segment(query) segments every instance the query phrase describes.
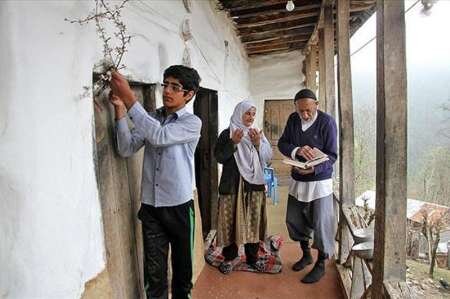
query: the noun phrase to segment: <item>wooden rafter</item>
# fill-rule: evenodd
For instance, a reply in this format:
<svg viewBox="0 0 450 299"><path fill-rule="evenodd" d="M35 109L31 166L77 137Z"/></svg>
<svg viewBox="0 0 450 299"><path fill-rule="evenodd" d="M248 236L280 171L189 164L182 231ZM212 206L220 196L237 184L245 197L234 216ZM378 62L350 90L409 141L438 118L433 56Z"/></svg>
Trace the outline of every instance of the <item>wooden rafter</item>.
<svg viewBox="0 0 450 299"><path fill-rule="evenodd" d="M247 19L244 21L237 20L236 28L245 28L262 26L275 23L293 21L303 19L310 17L316 17L320 14L318 10L310 10L306 12L296 13L281 13L268 17L264 16L251 18Z"/></svg>
<svg viewBox="0 0 450 299"><path fill-rule="evenodd" d="M271 24L266 25L253 28L243 28L239 29L239 34L242 36L249 34L262 34L266 32L278 32L284 30L288 30L309 27L313 27L317 21L317 17L313 17L311 18L298 20L287 22L283 22Z"/></svg>
<svg viewBox="0 0 450 299"><path fill-rule="evenodd" d="M252 12L248 12L246 13L238 12L240 13L234 12L230 13L230 14L233 19L237 19L241 20L247 18L253 17L260 16L263 14L266 16L274 14L282 13L286 13L286 10L284 2L283 4L273 5L275 6L271 9L269 11L266 7L265 10L252 10ZM294 10L291 12L299 12L311 10L320 8L320 4L310 4L308 5L300 6L296 6Z"/></svg>
<svg viewBox="0 0 450 299"><path fill-rule="evenodd" d="M304 48L305 43L300 43L296 44L293 44L288 46L270 47L252 50L248 50L248 55L254 55L271 53L288 52L286 51L300 50Z"/></svg>
<svg viewBox="0 0 450 299"><path fill-rule="evenodd" d="M259 42L261 41L274 39L281 38L300 36L300 35L304 37L307 35L308 39L311 34L312 30L310 29L308 30L290 30L281 32L273 33L268 33L254 37L244 36L241 37L241 41L245 44Z"/></svg>
<svg viewBox="0 0 450 299"><path fill-rule="evenodd" d="M295 7L293 11L288 12L286 9L287 0L218 0L219 4L219 9L225 10L233 21L238 35L245 46L249 55L254 55L264 53L272 53L293 50L297 50L299 46L304 50L310 47L310 45L317 43L317 31L322 25L322 18L321 16L324 6L330 7L334 5L337 0L294 0ZM351 35L373 13L376 0L349 0L351 13L349 22ZM335 15L336 11L332 9L332 14ZM275 47L272 49L265 48L270 46ZM295 44L295 48L291 45Z"/></svg>
<svg viewBox="0 0 450 299"><path fill-rule="evenodd" d="M246 46L247 50L252 49L263 47L272 46L276 46L300 42L305 43L307 42L307 38L292 38L290 39L285 39L275 40L268 42L264 42L257 44L251 44Z"/></svg>

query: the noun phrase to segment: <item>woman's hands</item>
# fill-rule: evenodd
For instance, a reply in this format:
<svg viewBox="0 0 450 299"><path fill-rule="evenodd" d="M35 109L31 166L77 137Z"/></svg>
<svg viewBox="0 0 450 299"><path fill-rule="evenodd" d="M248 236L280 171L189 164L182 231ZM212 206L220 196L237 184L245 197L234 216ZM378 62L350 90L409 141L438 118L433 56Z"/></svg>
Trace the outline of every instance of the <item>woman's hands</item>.
<svg viewBox="0 0 450 299"><path fill-rule="evenodd" d="M240 143L241 140L244 134L243 130L241 129L237 129L233 131L232 134L231 138L234 144L236 144Z"/></svg>
<svg viewBox="0 0 450 299"><path fill-rule="evenodd" d="M256 146L259 146L261 138L262 132L263 131L258 131L258 130L254 128L250 128L248 134L252 143Z"/></svg>
<svg viewBox="0 0 450 299"><path fill-rule="evenodd" d="M261 140L262 132L257 130L258 129L250 128L248 132L249 137L251 141L255 146L259 146ZM237 129L232 132L231 138L234 144L239 144L244 134L244 131L241 129Z"/></svg>

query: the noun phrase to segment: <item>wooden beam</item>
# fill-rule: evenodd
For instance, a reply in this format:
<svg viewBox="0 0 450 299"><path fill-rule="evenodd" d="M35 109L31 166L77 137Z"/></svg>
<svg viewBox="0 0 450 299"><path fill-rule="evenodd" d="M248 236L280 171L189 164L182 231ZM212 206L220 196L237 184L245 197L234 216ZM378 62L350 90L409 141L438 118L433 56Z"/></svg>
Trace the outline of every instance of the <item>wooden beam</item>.
<svg viewBox="0 0 450 299"><path fill-rule="evenodd" d="M334 41L333 6L324 6L324 20L323 37L325 53L325 62L324 60L325 68L325 90L326 104L327 106L326 111L333 116L336 117L335 100L335 83L334 62L334 58L335 48Z"/></svg>
<svg viewBox="0 0 450 299"><path fill-rule="evenodd" d="M383 290L383 286L386 281L406 281L406 216L407 194L407 89L405 30L405 10L403 1L377 0L377 122L376 185L375 236L373 290ZM382 298L382 292L372 292L372 298Z"/></svg>
<svg viewBox="0 0 450 299"><path fill-rule="evenodd" d="M247 54L249 55L265 53L279 51L283 51L300 50L304 48L305 43L295 43L288 46L272 47L264 47L257 49L255 49L247 50Z"/></svg>
<svg viewBox="0 0 450 299"><path fill-rule="evenodd" d="M325 46L323 29L319 29L318 31L319 47L319 99L321 108L321 110L322 108L325 112L327 108L326 102L325 79Z"/></svg>
<svg viewBox="0 0 450 299"><path fill-rule="evenodd" d="M242 10L246 12L238 11L234 11L230 12L231 18L235 20L237 19L241 20L247 18L258 16L268 16L272 14L283 13L287 13L285 6L285 3L281 4L277 4L272 6L264 6L259 9ZM309 4L311 5L296 6L293 11L289 12L290 13L305 11L315 9L320 9L321 5L319 4ZM349 10L352 12L358 12L366 10L372 7L374 5L369 5L355 5Z"/></svg>
<svg viewBox="0 0 450 299"><path fill-rule="evenodd" d="M307 18L311 17L315 17L319 15L319 11L311 11L309 12L304 12L297 14L280 14L279 16L268 18L258 18L250 19L247 21L242 23L237 20L236 25L237 29L244 28L249 28L262 26L275 23L293 21Z"/></svg>
<svg viewBox="0 0 450 299"><path fill-rule="evenodd" d="M305 74L304 72L305 78L305 82L306 88L308 88L312 90L315 94L317 94L316 89L317 88L316 84L316 80L317 62L316 64L317 56L317 47L313 46L305 53L304 66Z"/></svg>
<svg viewBox="0 0 450 299"><path fill-rule="evenodd" d="M231 4L224 7L230 11L230 14L239 13L248 13L249 11L256 10L272 9L280 5L285 8L287 0L281 0L259 1L252 0L254 1L244 0L236 0L228 1L220 0L220 2L232 2ZM317 3L317 0L294 0L295 6L303 6Z"/></svg>
<svg viewBox="0 0 450 299"><path fill-rule="evenodd" d="M279 47L280 45L289 46L290 44L299 43L305 44L307 40L308 39L303 38L299 39L287 39L276 41L269 43L265 43L253 45L249 45L246 47L247 51L255 50L256 49L274 47Z"/></svg>
<svg viewBox="0 0 450 299"><path fill-rule="evenodd" d="M241 38L242 41L250 41L252 40L264 38L276 36L280 34L305 34L311 35L312 31L312 26L314 26L314 24L309 23L305 26L301 25L302 26L296 26L283 28L279 28L271 30L266 31L262 30L259 32L248 33L244 31L240 31L239 34Z"/></svg>
<svg viewBox="0 0 450 299"><path fill-rule="evenodd" d="M281 13L285 13L287 12L285 6L286 6L285 2L280 4L275 4L277 5L263 7L263 9L252 9L252 10L248 12L236 11L230 13L230 15L233 19L237 19L241 20L246 18L264 15L265 16L267 16L273 14ZM317 9L320 8L320 4L310 4L308 5L296 6L293 11L289 12L291 13L305 11L313 9Z"/></svg>
<svg viewBox="0 0 450 299"><path fill-rule="evenodd" d="M309 55L310 63L310 72L309 76L310 76L309 83L309 87L316 95L317 93L317 75L318 67L317 62L318 52L318 48L316 45L312 45L310 51Z"/></svg>
<svg viewBox="0 0 450 299"><path fill-rule="evenodd" d="M280 31L304 28L309 27L314 27L317 21L317 17L311 17L311 18L288 22L280 23L269 24L267 25L254 28L242 28L238 30L240 36L249 35L255 35L269 33L275 33Z"/></svg>
<svg viewBox="0 0 450 299"><path fill-rule="evenodd" d="M305 35L306 34L295 34L289 35L291 34L288 34L284 35L274 37L258 40L243 42L246 46L252 46L252 45L265 43L273 41L283 41L281 40L289 41L289 39L294 39L304 41L306 42L309 38L309 34Z"/></svg>
<svg viewBox="0 0 450 299"><path fill-rule="evenodd" d="M338 100L340 143L339 149L340 153L339 158L339 189L341 210L346 205L353 205L355 202L354 179L354 133L353 112L351 67L350 58L350 31L349 33L350 0L340 0L336 2L337 4L337 17L336 26L338 50L338 67L337 72L338 76ZM350 233L347 226L339 222L339 235L341 240L338 255L338 260L340 264L346 261L351 249L351 242Z"/></svg>

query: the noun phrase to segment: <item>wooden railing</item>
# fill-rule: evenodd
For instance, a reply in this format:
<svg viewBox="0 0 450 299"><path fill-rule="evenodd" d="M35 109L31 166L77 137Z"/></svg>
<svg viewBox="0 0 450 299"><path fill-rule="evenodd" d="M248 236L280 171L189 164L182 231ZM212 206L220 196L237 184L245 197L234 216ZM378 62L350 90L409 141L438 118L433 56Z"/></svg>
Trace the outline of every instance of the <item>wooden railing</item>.
<svg viewBox="0 0 450 299"><path fill-rule="evenodd" d="M366 298L370 291L370 286L372 282L372 264L374 244L373 222L368 222L363 216L355 205L349 206L342 205L338 197L334 194L335 204L335 213L338 226L337 239L337 253L349 252L348 256L339 256L337 266L342 287L347 298ZM350 244L344 244L341 240L349 240ZM342 236L346 233L351 236Z"/></svg>

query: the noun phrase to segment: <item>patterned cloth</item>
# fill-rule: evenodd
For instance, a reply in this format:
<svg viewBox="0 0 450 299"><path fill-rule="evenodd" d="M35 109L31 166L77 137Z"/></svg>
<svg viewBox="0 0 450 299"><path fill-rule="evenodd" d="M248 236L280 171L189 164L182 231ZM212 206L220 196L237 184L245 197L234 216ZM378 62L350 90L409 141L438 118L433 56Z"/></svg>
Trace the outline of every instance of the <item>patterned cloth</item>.
<svg viewBox="0 0 450 299"><path fill-rule="evenodd" d="M248 265L245 260L246 259L243 245L239 246L239 257L232 261L233 267L233 271L246 271L253 272L276 273L280 273L282 269L282 261L279 252L283 242L282 236L277 235L272 235L265 239L265 241L259 241L258 261L257 259L258 270ZM222 247L216 246L216 230L211 230L206 239L205 244L205 259L207 263L215 267L219 267L224 260L222 253Z"/></svg>
<svg viewBox="0 0 450 299"><path fill-rule="evenodd" d="M266 202L266 198L265 191L256 191L244 192L242 179L241 177L237 194L221 195L219 196L217 240L217 246L224 247L234 243L239 246L248 243L256 243L265 239L267 227Z"/></svg>

